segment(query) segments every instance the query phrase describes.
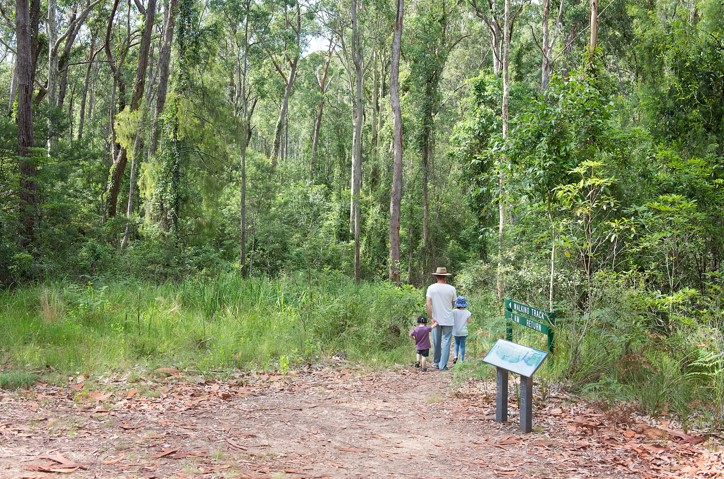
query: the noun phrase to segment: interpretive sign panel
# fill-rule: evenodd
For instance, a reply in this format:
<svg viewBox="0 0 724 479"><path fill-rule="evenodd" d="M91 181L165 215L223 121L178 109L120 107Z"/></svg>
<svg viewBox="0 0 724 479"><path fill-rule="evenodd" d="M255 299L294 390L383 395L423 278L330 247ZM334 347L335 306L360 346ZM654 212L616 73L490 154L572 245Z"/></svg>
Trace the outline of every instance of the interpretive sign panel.
<svg viewBox="0 0 724 479"><path fill-rule="evenodd" d="M548 353L501 339L499 339L482 360L496 367L496 422L507 422L508 379L509 371L521 375L520 382L520 429L526 433L532 432L532 405L533 397L532 392L533 380L532 376L546 358Z"/></svg>
<svg viewBox="0 0 724 479"><path fill-rule="evenodd" d="M505 340L499 339L486 355L483 359L484 362L507 370L525 377L531 377L540 366L545 359L548 353L543 351L513 343Z"/></svg>

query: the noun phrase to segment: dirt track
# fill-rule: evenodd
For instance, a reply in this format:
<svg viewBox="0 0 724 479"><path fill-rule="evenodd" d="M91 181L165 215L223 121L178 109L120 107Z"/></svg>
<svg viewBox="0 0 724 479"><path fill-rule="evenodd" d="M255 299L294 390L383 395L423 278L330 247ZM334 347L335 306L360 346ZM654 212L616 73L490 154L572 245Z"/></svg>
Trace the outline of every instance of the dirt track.
<svg viewBox="0 0 724 479"><path fill-rule="evenodd" d="M724 478L724 452L702 438L647 421L605 414L561 397L534 400L534 433L519 433L516 406L511 400L509 424L495 424L494 386L473 380L453 387L453 372L420 372L411 367L372 373L341 368L302 371L285 375L242 375L226 382L211 382L175 375L131 384L120 378L91 387L79 378L66 387L41 386L18 393L0 392L0 477L5 478L120 478L182 477L211 478L360 478L391 477L442 478L668 478L689 477Z"/></svg>

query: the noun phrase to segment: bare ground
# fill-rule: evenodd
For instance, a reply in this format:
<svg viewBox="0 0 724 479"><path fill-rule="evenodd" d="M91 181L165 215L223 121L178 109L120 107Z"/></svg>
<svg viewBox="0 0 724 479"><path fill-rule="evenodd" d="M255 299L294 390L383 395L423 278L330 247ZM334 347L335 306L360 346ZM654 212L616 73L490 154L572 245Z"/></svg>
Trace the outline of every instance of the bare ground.
<svg viewBox="0 0 724 479"><path fill-rule="evenodd" d="M717 439L680 431L666 421L640 417L623 410L605 412L561 394L547 392L545 398L534 388L534 433L520 433L513 386L507 424L495 423L495 385L477 380L456 381L454 372L422 372L411 367L375 372L337 367L297 371L285 375L248 373L223 381L211 381L179 374L173 370L159 370L162 376L132 382L127 378L88 381L85 377L71 378L65 387L42 385L20 392L0 391L0 478L330 478L379 478L388 477L447 478L724 478L724 451Z"/></svg>

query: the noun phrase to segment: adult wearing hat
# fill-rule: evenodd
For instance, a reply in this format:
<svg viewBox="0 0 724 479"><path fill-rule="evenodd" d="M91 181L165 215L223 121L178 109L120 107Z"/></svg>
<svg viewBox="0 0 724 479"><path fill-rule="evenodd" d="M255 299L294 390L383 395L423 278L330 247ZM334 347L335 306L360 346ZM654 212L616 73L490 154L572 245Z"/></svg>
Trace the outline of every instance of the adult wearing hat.
<svg viewBox="0 0 724 479"><path fill-rule="evenodd" d="M438 327L432 330L434 348L433 363L433 367L443 370L447 370L447 365L449 357L454 323L453 312L455 301L457 296L455 288L446 282L450 276L445 267L439 267L432 274L436 281L427 288L426 297L426 306L428 317L433 320L437 321Z"/></svg>

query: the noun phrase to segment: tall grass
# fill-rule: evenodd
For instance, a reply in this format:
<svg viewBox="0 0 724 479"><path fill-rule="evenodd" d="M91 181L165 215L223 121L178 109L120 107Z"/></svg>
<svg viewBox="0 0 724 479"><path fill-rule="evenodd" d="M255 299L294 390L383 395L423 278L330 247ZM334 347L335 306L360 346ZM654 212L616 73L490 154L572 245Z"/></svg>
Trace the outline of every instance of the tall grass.
<svg viewBox="0 0 724 479"><path fill-rule="evenodd" d="M188 279L182 282L157 285L134 281L89 284L56 283L0 293L0 369L36 372L52 370L63 373L121 371L139 366L151 368L167 366L204 372L231 369L265 369L278 367L280 357L294 365L336 356L356 361L384 364L406 361L413 349L407 334L417 315L424 312L424 293L411 287L398 287L385 283L356 283L340 275L329 273L317 276L291 275L276 279L242 279L230 272L209 280Z"/></svg>

